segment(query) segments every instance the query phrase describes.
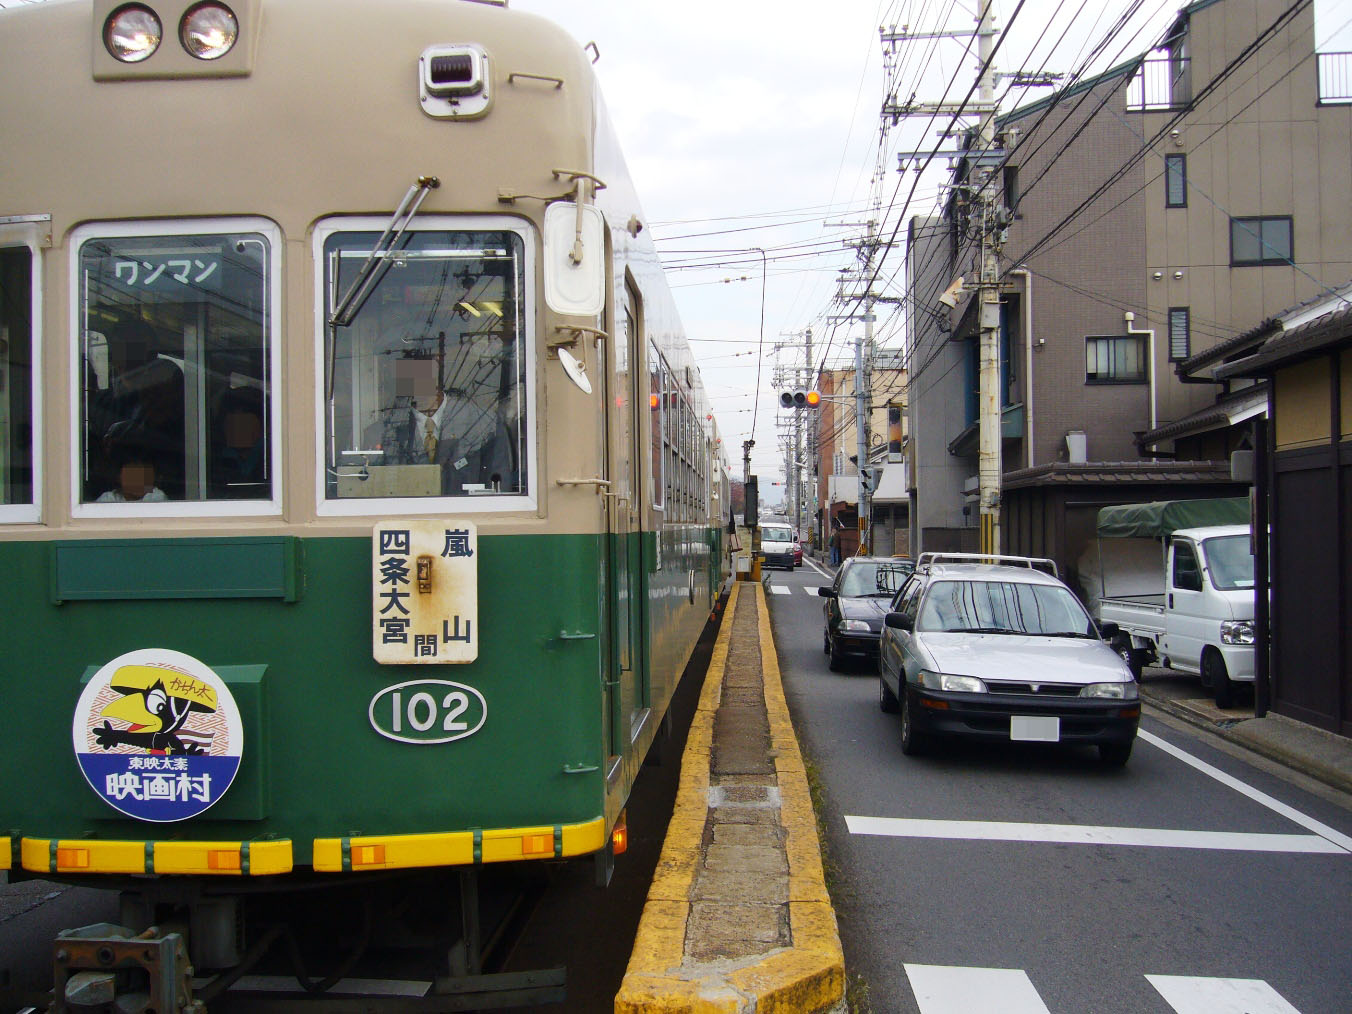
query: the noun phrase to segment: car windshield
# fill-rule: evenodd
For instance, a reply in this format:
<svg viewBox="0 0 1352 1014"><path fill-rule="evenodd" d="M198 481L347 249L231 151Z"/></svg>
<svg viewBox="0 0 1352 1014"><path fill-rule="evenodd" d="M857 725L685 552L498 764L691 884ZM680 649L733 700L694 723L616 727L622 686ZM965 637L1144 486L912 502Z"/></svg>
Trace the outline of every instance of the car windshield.
<svg viewBox="0 0 1352 1014"><path fill-rule="evenodd" d="M1218 590L1248 589L1255 587L1254 560L1250 550L1250 539L1248 535L1234 535L1208 539L1203 544L1207 564L1213 583Z"/></svg>
<svg viewBox="0 0 1352 1014"><path fill-rule="evenodd" d="M1091 620L1071 591L1063 586L996 581L948 580L937 581L930 587L917 618L916 629L920 631L1030 634L1047 636L1096 637Z"/></svg>
<svg viewBox="0 0 1352 1014"><path fill-rule="evenodd" d="M839 593L840 597L853 597L876 596L891 597L904 581L909 569L902 564L883 563L868 561L853 560L848 562L842 577Z"/></svg>
<svg viewBox="0 0 1352 1014"><path fill-rule="evenodd" d="M782 529L762 527L762 542L788 543L792 541L791 533L791 529Z"/></svg>

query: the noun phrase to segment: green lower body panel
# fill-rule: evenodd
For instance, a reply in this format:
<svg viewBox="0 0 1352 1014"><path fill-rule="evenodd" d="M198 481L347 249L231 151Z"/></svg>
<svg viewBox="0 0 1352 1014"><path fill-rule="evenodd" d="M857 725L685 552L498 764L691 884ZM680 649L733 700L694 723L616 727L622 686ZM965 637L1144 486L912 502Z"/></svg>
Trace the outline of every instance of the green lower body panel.
<svg viewBox="0 0 1352 1014"><path fill-rule="evenodd" d="M8 835L0 866L40 873L159 873L261 875L309 867L337 872L577 855L603 847L710 608L717 575L718 532L695 527L613 540L603 536L506 536L481 538L477 550L477 658L462 664L377 664L372 640L380 635L381 577L370 538L176 539L0 543L7 650L0 657L0 689L8 703L10 737L0 771L0 834ZM622 658L617 631L625 633L630 652Z"/></svg>

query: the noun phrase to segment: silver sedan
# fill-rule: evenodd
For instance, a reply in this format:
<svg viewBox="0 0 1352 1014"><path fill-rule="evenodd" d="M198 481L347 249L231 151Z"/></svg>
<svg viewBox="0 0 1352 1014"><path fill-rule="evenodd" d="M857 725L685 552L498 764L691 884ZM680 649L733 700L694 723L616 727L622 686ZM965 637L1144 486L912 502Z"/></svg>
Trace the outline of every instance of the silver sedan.
<svg viewBox="0 0 1352 1014"><path fill-rule="evenodd" d="M1027 565L936 562L922 557L915 573L897 594L885 619L880 646L880 707L887 712L901 711L902 750L907 756L919 753L939 736L1096 745L1104 764L1123 766L1130 756L1140 718L1138 687L1127 665L1106 643L1075 595L1057 578Z"/></svg>

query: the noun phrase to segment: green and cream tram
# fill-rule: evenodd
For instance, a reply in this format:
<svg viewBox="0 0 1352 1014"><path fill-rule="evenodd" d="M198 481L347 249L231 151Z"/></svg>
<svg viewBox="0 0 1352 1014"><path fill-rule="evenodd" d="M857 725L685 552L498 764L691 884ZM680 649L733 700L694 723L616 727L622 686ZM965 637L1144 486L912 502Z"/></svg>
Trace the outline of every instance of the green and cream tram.
<svg viewBox="0 0 1352 1014"><path fill-rule="evenodd" d="M719 518L727 513L726 475L713 419L584 51L554 25L498 4L462 0L56 0L0 11L0 137L0 566L4 640L0 676L11 732L0 768L0 863L15 877L52 877L123 888L150 913L247 888L364 874L609 853L628 794L716 597L723 571ZM189 941L199 966L239 959L232 939Z"/></svg>

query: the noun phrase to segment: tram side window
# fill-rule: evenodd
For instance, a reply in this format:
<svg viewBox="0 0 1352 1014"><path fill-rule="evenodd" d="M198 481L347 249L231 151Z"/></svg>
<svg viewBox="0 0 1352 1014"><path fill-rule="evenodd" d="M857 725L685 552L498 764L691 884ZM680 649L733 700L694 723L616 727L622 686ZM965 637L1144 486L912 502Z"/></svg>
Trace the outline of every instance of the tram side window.
<svg viewBox="0 0 1352 1014"><path fill-rule="evenodd" d="M272 392L269 269L273 243L262 233L240 232L97 236L79 245L81 395L80 498L83 503L192 502L270 499L273 495Z"/></svg>
<svg viewBox="0 0 1352 1014"><path fill-rule="evenodd" d="M33 504L33 477L32 334L32 296L33 256L28 246L0 248L0 505Z"/></svg>
<svg viewBox="0 0 1352 1014"><path fill-rule="evenodd" d="M528 493L526 381L527 306L524 241L518 233L503 230L409 230L395 250L371 258L380 236L374 232L336 232L324 240L327 317L364 275L371 288L349 320L326 329L328 404L325 440L325 486L327 499L386 497L469 497L521 495Z"/></svg>
<svg viewBox="0 0 1352 1014"><path fill-rule="evenodd" d="M663 442L664 390L662 361L655 345L650 344L648 348L648 360L650 391L650 414L649 438L651 473L651 501L653 507L660 510L664 505L663 464Z"/></svg>

